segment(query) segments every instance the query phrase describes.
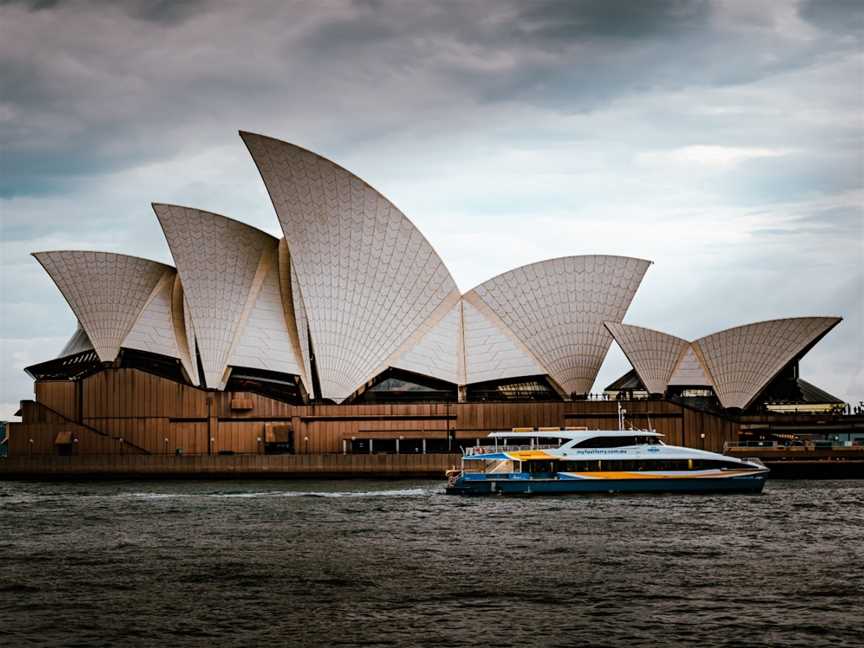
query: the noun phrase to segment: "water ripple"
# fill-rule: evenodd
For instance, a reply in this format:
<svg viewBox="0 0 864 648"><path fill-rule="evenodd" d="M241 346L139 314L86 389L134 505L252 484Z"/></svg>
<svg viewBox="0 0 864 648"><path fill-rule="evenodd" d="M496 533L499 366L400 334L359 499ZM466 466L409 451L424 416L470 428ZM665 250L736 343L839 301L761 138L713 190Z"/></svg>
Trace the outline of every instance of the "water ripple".
<svg viewBox="0 0 864 648"><path fill-rule="evenodd" d="M316 646L624 646L860 646L859 612L864 604L864 482L770 482L763 496L605 496L527 499L445 497L440 483L353 481L235 481L52 483L0 483L0 626L3 645L243 646L265 644Z"/></svg>

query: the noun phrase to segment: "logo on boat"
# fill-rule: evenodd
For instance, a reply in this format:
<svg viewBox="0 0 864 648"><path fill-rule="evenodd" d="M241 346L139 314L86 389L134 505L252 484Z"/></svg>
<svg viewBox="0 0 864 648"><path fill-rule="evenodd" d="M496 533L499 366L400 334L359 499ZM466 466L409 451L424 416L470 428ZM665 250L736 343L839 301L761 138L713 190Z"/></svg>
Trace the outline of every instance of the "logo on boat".
<svg viewBox="0 0 864 648"><path fill-rule="evenodd" d="M655 453L660 452L660 448L654 447L648 447L647 450L648 452Z"/></svg>

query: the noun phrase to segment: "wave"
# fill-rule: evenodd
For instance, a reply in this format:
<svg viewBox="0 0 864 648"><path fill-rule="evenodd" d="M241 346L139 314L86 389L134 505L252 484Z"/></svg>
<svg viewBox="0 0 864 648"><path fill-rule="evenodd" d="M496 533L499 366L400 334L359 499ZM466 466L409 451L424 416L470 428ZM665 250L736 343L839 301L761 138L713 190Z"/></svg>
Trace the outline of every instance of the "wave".
<svg viewBox="0 0 864 648"><path fill-rule="evenodd" d="M437 489L419 488L407 488L405 489L379 490L365 491L270 491L223 493L215 493L204 495L209 497L232 498L292 497L331 498L363 498L386 497L419 497L433 495Z"/></svg>

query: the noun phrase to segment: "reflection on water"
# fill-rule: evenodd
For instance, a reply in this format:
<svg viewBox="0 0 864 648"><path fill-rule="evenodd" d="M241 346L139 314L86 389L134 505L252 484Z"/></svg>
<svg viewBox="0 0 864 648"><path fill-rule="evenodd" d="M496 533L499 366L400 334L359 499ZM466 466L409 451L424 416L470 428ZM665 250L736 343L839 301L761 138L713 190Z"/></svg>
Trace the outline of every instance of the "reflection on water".
<svg viewBox="0 0 864 648"><path fill-rule="evenodd" d="M864 482L769 482L763 496L587 496L527 499L446 497L441 482L305 481L218 481L0 484L0 645L140 645L247 646L262 642L284 645L555 646L628 645L861 645L861 612L864 601Z"/></svg>

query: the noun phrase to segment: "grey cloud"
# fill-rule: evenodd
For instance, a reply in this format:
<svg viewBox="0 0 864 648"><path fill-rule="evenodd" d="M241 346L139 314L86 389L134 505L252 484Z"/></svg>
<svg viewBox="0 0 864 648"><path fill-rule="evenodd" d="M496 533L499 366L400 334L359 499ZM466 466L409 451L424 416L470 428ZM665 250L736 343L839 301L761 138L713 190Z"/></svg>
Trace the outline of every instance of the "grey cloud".
<svg viewBox="0 0 864 648"><path fill-rule="evenodd" d="M599 0L579 0L571 2L539 2L527 3L520 9L514 22L514 33L541 40L566 41L582 38L610 38L633 39L665 35L702 28L707 24L710 14L710 4L704 0L648 0L628 3Z"/></svg>
<svg viewBox="0 0 864 648"><path fill-rule="evenodd" d="M804 237L815 243L828 234L832 240L864 241L864 207L860 206L847 205L812 209L802 215L788 219L782 227L768 227L753 229L751 234L755 236L782 237ZM825 245L831 245L831 241L825 241Z"/></svg>
<svg viewBox="0 0 864 648"><path fill-rule="evenodd" d="M90 246L170 261L169 253L148 205L151 200L192 204L278 231L268 197L235 131L242 129L264 132L315 149L349 167L391 196L428 234L442 243L442 254L468 287L499 270L554 254L620 252L657 260L627 320L691 337L755 319L800 314L800 308L848 317L836 336L849 342L861 328L861 214L854 197L824 198L862 188L860 94L848 81L860 70L860 45L850 36L857 8L822 2L797 6L784 3L566 2L409 3L400 1L208 3L0 2L0 321L0 333L10 338L71 335L73 318L50 281L26 254L34 249ZM744 160L727 166L676 161L674 152L690 146L787 151L783 156ZM0 402L13 402L30 388L26 380ZM675 227L655 240L651 225ZM812 353L834 348L834 333ZM824 388L838 392L838 379L829 376ZM833 291L837 276L854 279Z"/></svg>
<svg viewBox="0 0 864 648"><path fill-rule="evenodd" d="M303 124L303 132L333 137L331 124L350 120L354 128L340 137L340 147L365 138L420 128L431 119L446 119L472 104L532 105L569 113L597 110L615 100L663 89L746 83L810 64L824 54L823 42L796 41L762 25L726 27L708 2L659 1L620 4L597 0L576 2L456 3L451 4L372 2L321 5L317 3L234 5L159 2L39 4L44 14L56 14L54 25L17 16L16 30L0 28L0 108L14 117L0 122L0 144L5 152L0 162L0 196L49 194L85 176L171 157L186 146L222 144L238 129ZM149 27L140 18L157 23Z"/></svg>
<svg viewBox="0 0 864 648"><path fill-rule="evenodd" d="M131 17L156 23L169 24L178 23L202 11L203 7L210 0L125 0L119 1L107 0L0 0L0 5L18 5L34 12L45 11L68 7L84 7L91 6L97 8L111 7L121 9Z"/></svg>
<svg viewBox="0 0 864 648"><path fill-rule="evenodd" d="M727 195L735 196L740 204L755 204L804 199L813 196L844 192L861 188L864 175L861 156L855 154L831 153L813 151L773 157L765 157L744 161L724 176L722 182Z"/></svg>
<svg viewBox="0 0 864 648"><path fill-rule="evenodd" d="M859 39L864 38L864 5L858 0L805 0L799 7L799 13L801 17L822 29L837 33L855 36Z"/></svg>

